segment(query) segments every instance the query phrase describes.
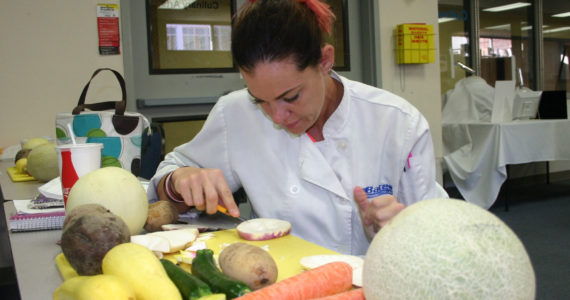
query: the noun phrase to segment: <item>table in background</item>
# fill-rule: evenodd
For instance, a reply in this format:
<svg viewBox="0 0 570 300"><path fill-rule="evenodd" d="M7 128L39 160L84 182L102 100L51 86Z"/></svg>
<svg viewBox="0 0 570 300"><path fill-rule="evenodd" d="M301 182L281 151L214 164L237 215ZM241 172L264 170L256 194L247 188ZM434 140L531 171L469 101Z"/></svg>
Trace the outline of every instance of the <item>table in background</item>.
<svg viewBox="0 0 570 300"><path fill-rule="evenodd" d="M444 161L454 183L466 201L476 204L487 209L492 206L498 195L502 185L507 177L506 165L561 160L570 160L570 119L562 120L539 120L517 121L506 123L477 123L473 122L463 123L443 124Z"/></svg>

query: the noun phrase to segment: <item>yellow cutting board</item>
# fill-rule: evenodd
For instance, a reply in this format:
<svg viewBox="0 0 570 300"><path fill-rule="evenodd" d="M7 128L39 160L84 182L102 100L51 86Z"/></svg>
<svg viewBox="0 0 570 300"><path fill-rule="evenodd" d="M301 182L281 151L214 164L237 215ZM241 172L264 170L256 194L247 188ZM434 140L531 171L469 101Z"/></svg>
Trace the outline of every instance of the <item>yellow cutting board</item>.
<svg viewBox="0 0 570 300"><path fill-rule="evenodd" d="M275 261L278 268L278 276L277 281L299 274L304 270L300 263L300 259L305 256L331 254L338 254L338 253L328 249L304 240L290 234L279 238L262 241L249 241L241 239L237 233L236 228L227 230L214 232L215 237L206 241L208 248L213 250L216 258L224 247L235 242L242 242L265 248Z"/></svg>
<svg viewBox="0 0 570 300"><path fill-rule="evenodd" d="M235 242L242 242L265 248L275 261L278 267L278 276L277 281L279 281L303 272L303 268L300 263L300 259L305 256L331 254L339 254L333 251L309 242L289 234L286 236L274 239L262 241L249 241L241 239L237 233L236 229L225 230L213 232L214 237L206 241L207 247L213 250L216 259L223 248L228 245ZM66 280L77 275L61 252L56 258L56 264L64 280ZM165 258L175 261L174 257L177 253L165 255ZM181 267L190 272L190 265L182 263Z"/></svg>
<svg viewBox="0 0 570 300"><path fill-rule="evenodd" d="M7 170L9 176L13 182L17 182L32 181L36 180L35 178L26 173L20 173L16 167L8 167Z"/></svg>

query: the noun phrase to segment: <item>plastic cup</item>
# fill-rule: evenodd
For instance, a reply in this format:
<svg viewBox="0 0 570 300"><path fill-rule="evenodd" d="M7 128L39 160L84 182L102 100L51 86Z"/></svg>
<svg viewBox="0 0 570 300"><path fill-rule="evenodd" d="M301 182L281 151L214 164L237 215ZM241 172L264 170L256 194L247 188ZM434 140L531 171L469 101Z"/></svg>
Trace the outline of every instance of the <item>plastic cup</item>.
<svg viewBox="0 0 570 300"><path fill-rule="evenodd" d="M86 143L82 144L68 144L56 146L56 149L58 153L58 160L64 203L66 207L69 192L77 180L84 175L101 167L101 149L103 148L103 144L99 143Z"/></svg>

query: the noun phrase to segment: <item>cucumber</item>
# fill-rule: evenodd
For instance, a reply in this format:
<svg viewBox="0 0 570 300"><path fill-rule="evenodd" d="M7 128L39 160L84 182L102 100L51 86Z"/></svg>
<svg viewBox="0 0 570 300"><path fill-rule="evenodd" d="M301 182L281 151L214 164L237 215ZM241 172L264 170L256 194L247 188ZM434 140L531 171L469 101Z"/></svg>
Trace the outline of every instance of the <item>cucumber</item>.
<svg viewBox="0 0 570 300"><path fill-rule="evenodd" d="M160 263L161 262L166 272L171 280L176 286L180 292L184 299L194 300L200 298L204 296L213 294L209 286L204 282L195 276L187 272L180 267L168 260L164 259L160 259Z"/></svg>
<svg viewBox="0 0 570 300"><path fill-rule="evenodd" d="M247 293L251 292L251 288L242 282L234 279L222 273L217 267L213 258L213 251L210 249L197 250L195 257L192 262L191 270L193 274L208 284L214 293L224 293L230 299L242 296Z"/></svg>

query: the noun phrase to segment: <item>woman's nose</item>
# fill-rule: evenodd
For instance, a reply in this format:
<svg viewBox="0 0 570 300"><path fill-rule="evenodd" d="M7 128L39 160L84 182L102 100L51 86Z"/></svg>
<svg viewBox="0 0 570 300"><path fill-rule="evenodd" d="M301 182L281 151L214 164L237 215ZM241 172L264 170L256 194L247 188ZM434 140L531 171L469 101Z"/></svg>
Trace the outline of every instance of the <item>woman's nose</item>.
<svg viewBox="0 0 570 300"><path fill-rule="evenodd" d="M288 109L283 104L278 101L272 105L271 110L271 114L270 114L273 121L275 123L279 125L283 125L286 121L290 113Z"/></svg>

